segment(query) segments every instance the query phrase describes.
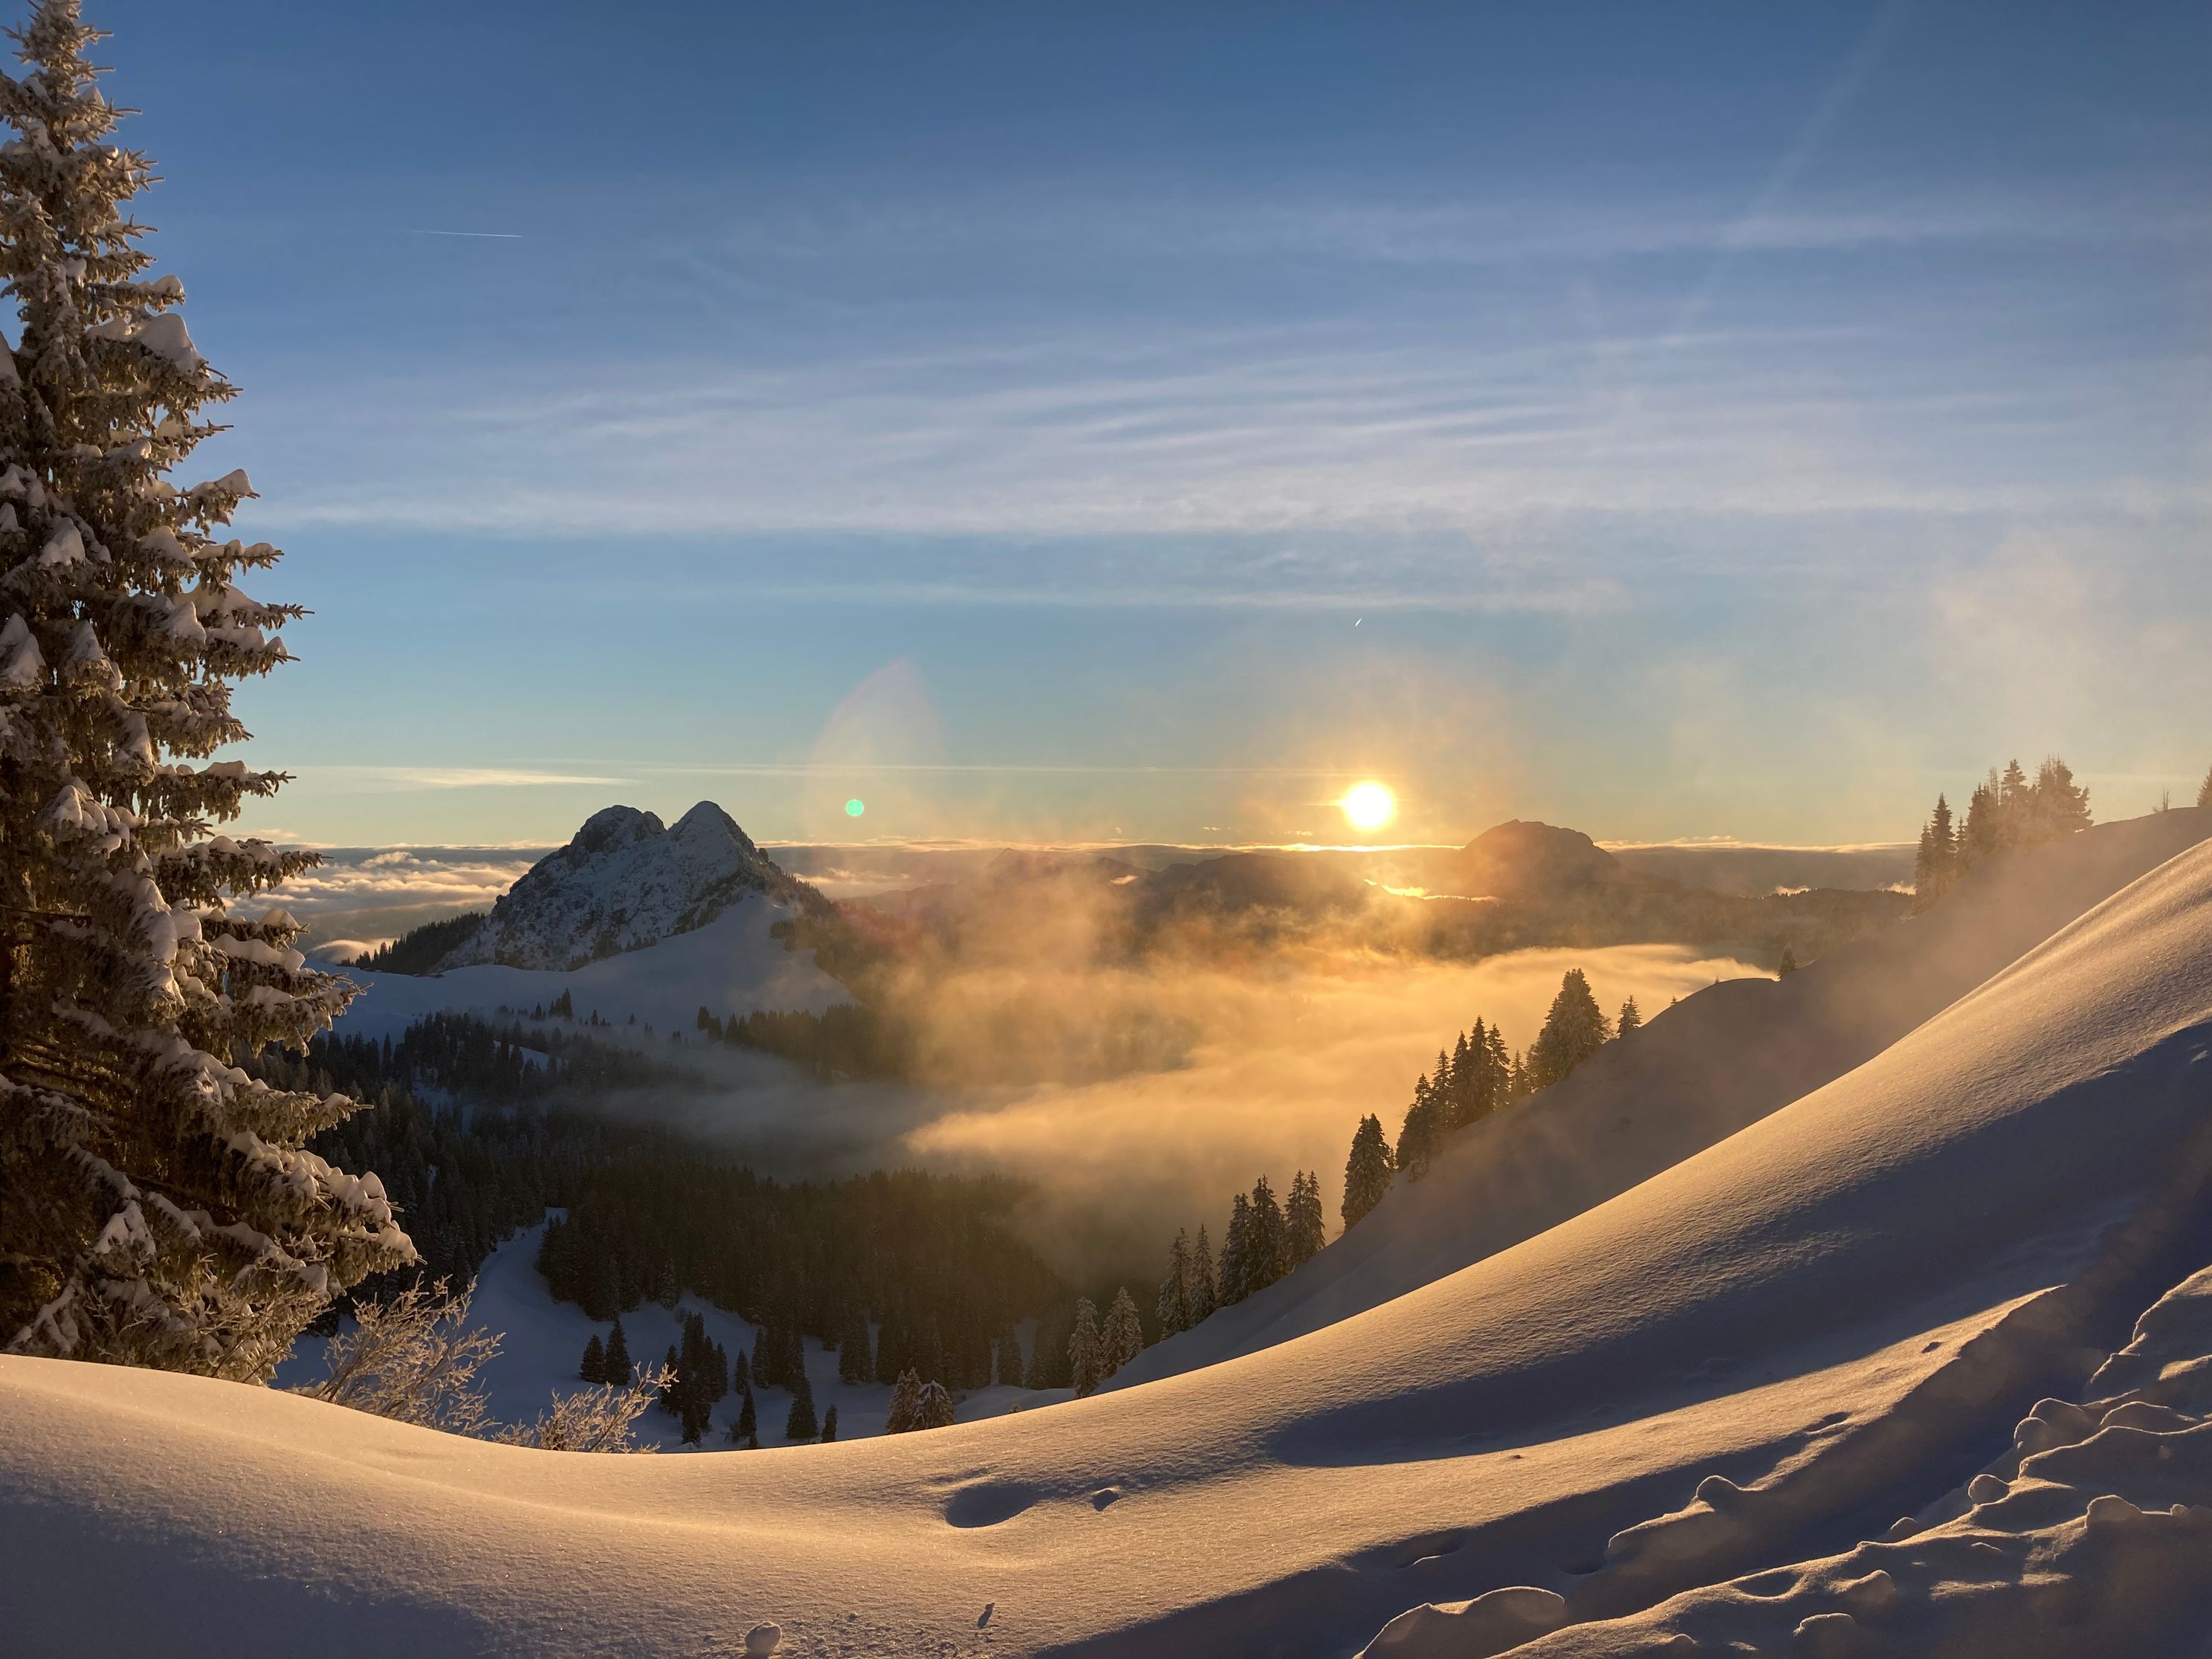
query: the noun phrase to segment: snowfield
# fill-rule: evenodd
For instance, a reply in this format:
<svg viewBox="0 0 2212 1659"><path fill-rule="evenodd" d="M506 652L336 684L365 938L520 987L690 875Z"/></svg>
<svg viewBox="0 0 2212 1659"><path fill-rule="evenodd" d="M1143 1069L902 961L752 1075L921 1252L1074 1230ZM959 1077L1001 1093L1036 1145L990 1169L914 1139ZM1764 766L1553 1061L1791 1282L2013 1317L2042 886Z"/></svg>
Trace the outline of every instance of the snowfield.
<svg viewBox="0 0 2212 1659"><path fill-rule="evenodd" d="M2087 914L2021 921L2017 962L1967 923L1968 891L1878 945L1893 957L1852 991L1844 953L1782 986L1700 992L1592 1066L1583 1172L1548 1109L1481 1157L1462 1147L1314 1265L1346 1300L1279 1331L1244 1330L1227 1358L1093 1397L923 1434L756 1452L629 1458L544 1454L439 1436L270 1391L155 1372L0 1358L0 1629L28 1652L738 1654L750 1626L773 1620L789 1654L1449 1656L1756 1652L2048 1656L2202 1654L2212 1603L2212 1288L2205 1199L2212 1166L2212 852L2200 813L2054 848L2047 891L2081 893ZM1850 1020L1806 1069L1755 1048L1733 1093L1723 1050L1696 1081L1654 1063L1649 1109L1685 1121L1621 1132L1634 1154L1601 1152L1644 1054L1670 1054L1669 1030L1742 1036L1832 994L1844 1012L1890 981L1918 988ZM1490 1239L1459 1213L1506 1203L1486 1175L1496 1161L1546 1176Z"/></svg>

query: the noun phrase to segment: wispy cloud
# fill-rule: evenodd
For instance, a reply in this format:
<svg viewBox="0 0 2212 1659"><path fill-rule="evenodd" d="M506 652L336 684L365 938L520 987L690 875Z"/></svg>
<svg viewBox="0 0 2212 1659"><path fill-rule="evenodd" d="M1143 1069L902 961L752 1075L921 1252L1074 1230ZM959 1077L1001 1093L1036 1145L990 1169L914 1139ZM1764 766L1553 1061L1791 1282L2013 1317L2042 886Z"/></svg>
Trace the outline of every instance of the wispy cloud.
<svg viewBox="0 0 2212 1659"><path fill-rule="evenodd" d="M1956 347L1863 318L1809 329L1742 325L1687 336L1654 331L1510 345L1462 341L1410 347L1350 331L1144 337L1114 344L980 338L970 351L842 356L792 367L636 362L539 385L385 380L349 394L364 467L276 466L255 521L277 528L343 525L545 538L672 535L710 541L781 534L1180 539L1178 570L1192 570L1190 539L1230 536L1479 537L1486 551L1481 580L1458 591L1428 570L1419 599L1492 609L1587 610L1594 593L1548 580L1520 592L1492 578L1531 521L1548 515L1700 514L1740 520L1801 514L2205 511L2212 498L2202 473L2121 465L2120 440L2168 410L2186 425L2187 368L2088 370L2057 362L1960 363ZM1343 570L1329 583L1234 582L1237 603L1388 605L1395 583L1376 591ZM1076 587L1082 601L1206 604L1206 583L1150 581ZM1048 586L1036 581L962 583L934 567L893 580L906 603ZM405 490L350 482L362 475L409 477Z"/></svg>
<svg viewBox="0 0 2212 1659"><path fill-rule="evenodd" d="M388 767L352 764L325 764L309 767L319 780L364 787L419 790L623 785L635 781L621 776L508 768L453 767Z"/></svg>

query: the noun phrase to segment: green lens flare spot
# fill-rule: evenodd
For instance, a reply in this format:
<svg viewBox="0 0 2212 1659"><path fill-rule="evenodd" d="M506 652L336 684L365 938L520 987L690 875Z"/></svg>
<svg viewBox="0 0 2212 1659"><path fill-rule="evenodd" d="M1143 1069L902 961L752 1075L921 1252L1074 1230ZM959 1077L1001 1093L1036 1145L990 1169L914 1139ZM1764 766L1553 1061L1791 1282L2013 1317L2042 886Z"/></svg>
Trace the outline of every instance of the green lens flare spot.
<svg viewBox="0 0 2212 1659"><path fill-rule="evenodd" d="M857 818L862 815L866 810L864 802L857 798L848 799L843 809L848 816Z"/></svg>

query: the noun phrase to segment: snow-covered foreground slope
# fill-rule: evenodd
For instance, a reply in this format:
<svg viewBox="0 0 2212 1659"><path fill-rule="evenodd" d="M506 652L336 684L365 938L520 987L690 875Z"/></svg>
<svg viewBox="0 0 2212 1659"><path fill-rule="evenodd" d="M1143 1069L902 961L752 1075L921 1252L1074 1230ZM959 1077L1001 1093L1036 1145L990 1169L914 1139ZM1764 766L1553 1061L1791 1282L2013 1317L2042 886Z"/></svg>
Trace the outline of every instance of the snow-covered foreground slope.
<svg viewBox="0 0 2212 1659"><path fill-rule="evenodd" d="M569 991L579 1021L593 1013L619 1025L633 1018L661 1031L691 1031L702 1005L720 1017L764 1009L820 1011L852 999L842 985L816 965L811 951L791 951L769 931L793 911L756 892L737 900L703 926L567 971L543 970L489 964L457 968L431 977L341 969L366 988L336 1026L341 1036L395 1036L428 1013L442 1011L492 1016L501 1006L527 1012Z"/></svg>
<svg viewBox="0 0 2212 1659"><path fill-rule="evenodd" d="M1696 1629L1635 1624L1710 1593L1756 1597L1771 1582L1743 1576L1833 1556L1932 1504L1988 1461L2035 1401L2124 1392L2165 1362L2144 1356L2093 1384L2088 1374L2178 1270L2212 1164L2212 846L2180 854L1860 1067L1594 1209L1401 1297L1291 1341L1150 1385L934 1433L756 1453L633 1459L542 1454L438 1437L264 1390L158 1374L0 1359L0 1628L32 1653L161 1647L183 1654L735 1653L752 1623L773 1618L795 1654L1349 1655L1409 1608L1473 1601L1480 1612L1423 1613L1395 1627L1389 1644L1418 1653L1498 1653L1566 1621L1543 1651L1640 1652ZM2114 1587L2058 1570L2074 1593L2043 1595L2002 1648L1930 1644L1929 1630L1972 1631L2007 1547L1942 1522L1888 1591L1826 1567L1782 1587L1808 1607L1848 1592L1854 1622L1778 1631L1807 1651L2166 1654L2197 1639L2185 1587L2212 1576L2207 1534L2188 1514L2136 1520L2087 1492L2124 1485L2144 1502L2212 1503L2191 1429L2137 1401L2066 1458L1976 1492L1988 1529L2090 1538L2078 1562L2144 1562L2131 1625L2112 1613ZM2155 1549L2099 1557L2100 1534L2139 1525L2160 1530ZM2176 1448L2160 1460L2124 1436L2156 1433Z"/></svg>
<svg viewBox="0 0 2212 1659"><path fill-rule="evenodd" d="M2212 833L2212 810L2188 809L2101 826L2063 842L1985 865L1932 912L1827 956L1787 979L1727 980L1683 1000L1522 1109L1462 1132L1420 1180L1401 1180L1374 1213L1297 1273L1149 1351L1115 1379L1117 1388L1202 1366L1302 1334L1390 1300L1534 1235L1643 1182L1869 1060L2097 904Z"/></svg>
<svg viewBox="0 0 2212 1659"><path fill-rule="evenodd" d="M2212 1651L2212 1267L2180 1283L2145 1313L2130 1345L2103 1364L2084 1389L2087 1404L2045 1398L2015 1425L2012 1448L1961 1488L1847 1552L1687 1591L1632 1617L1577 1625L1511 1650L1528 1659L1628 1659L1628 1656L1732 1652L1831 1654L1925 1653L1949 1659L1996 1659L2053 1652L2198 1659ZM1484 1632L1548 1625L1565 1613L1565 1600L1532 1587L1498 1590L1466 1605L1413 1609L1392 1622L1367 1651L1374 1659L1448 1659L1485 1650ZM1718 1520L1703 1498L1683 1514L1651 1523L1650 1531Z"/></svg>

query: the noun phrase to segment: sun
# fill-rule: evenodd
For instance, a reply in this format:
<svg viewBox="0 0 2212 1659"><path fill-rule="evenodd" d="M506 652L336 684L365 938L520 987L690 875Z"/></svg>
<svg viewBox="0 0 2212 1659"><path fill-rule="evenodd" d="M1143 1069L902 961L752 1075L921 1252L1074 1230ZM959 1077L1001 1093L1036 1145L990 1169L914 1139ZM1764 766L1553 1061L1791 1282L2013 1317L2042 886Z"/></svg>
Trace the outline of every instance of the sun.
<svg viewBox="0 0 2212 1659"><path fill-rule="evenodd" d="M1355 784L1338 802L1352 828L1364 832L1381 829L1395 817L1397 804L1393 792L1380 781L1368 781Z"/></svg>

